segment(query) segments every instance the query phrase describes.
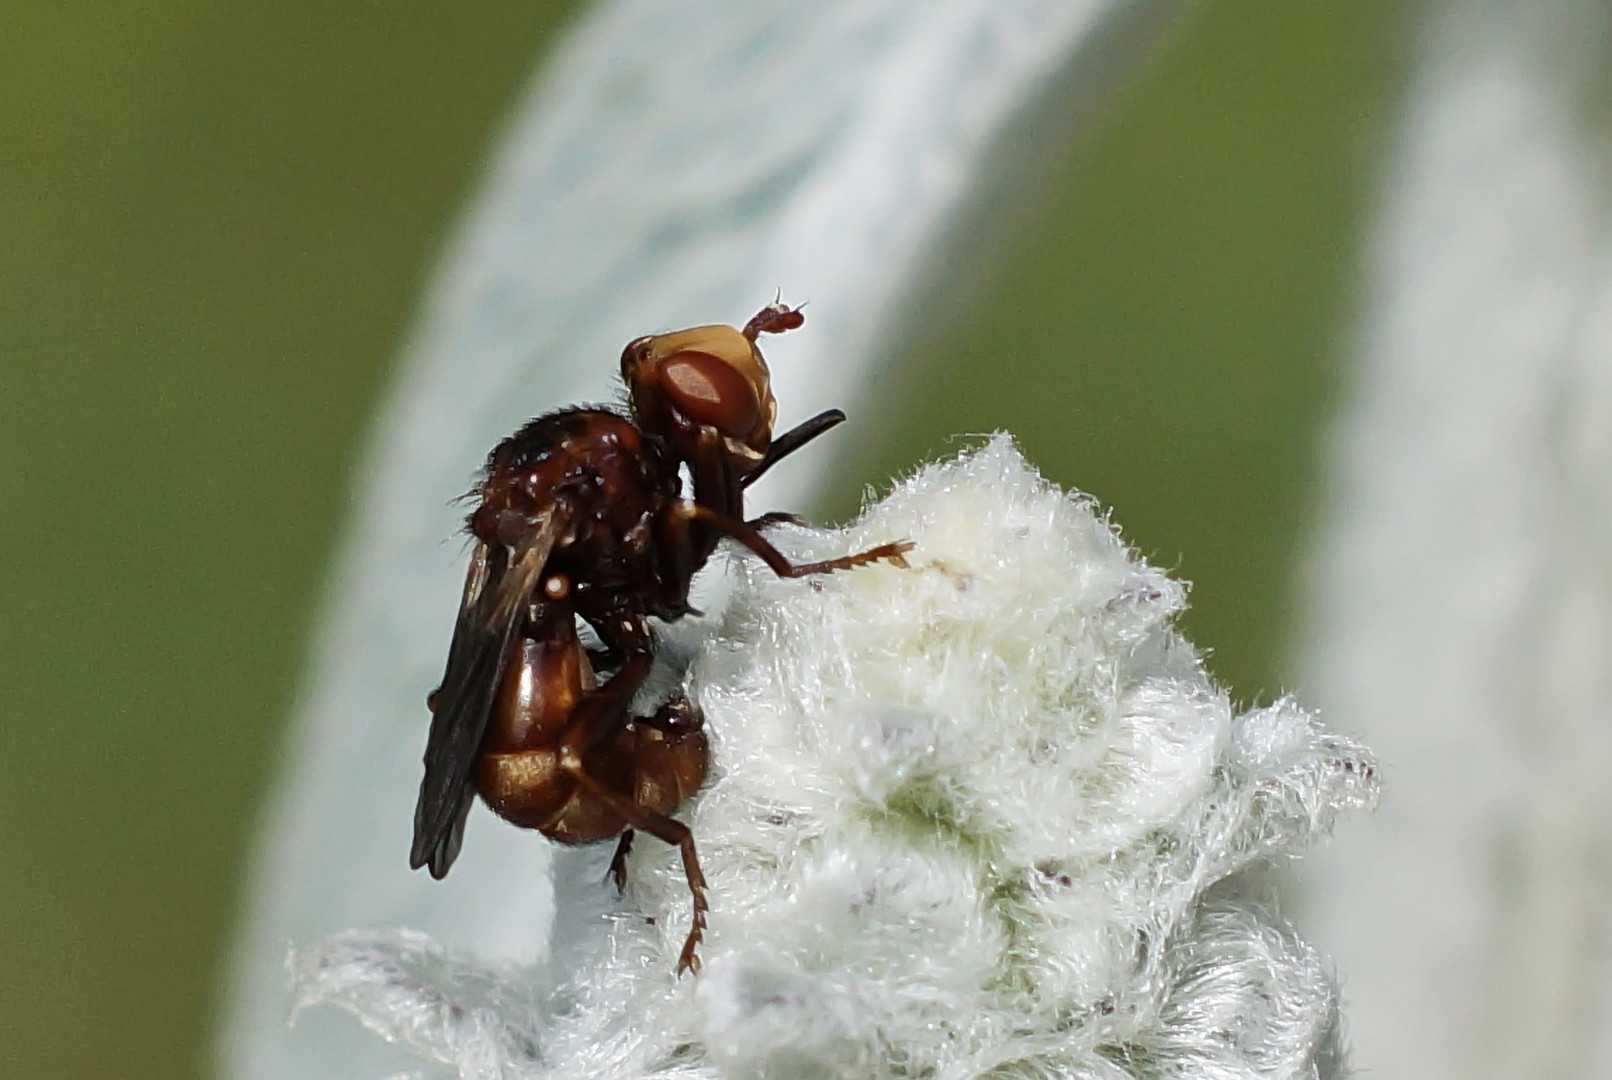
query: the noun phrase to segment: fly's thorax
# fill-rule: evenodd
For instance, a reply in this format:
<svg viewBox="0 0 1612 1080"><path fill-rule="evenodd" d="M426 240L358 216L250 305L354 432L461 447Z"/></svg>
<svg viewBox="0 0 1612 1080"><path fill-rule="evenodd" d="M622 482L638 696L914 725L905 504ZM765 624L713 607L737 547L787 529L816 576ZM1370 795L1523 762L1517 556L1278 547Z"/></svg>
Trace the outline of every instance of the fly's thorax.
<svg viewBox="0 0 1612 1080"><path fill-rule="evenodd" d="M559 511L573 522L561 535L559 547L570 547L586 533L608 536L622 534L676 496L679 479L658 441L649 439L625 416L602 409L571 409L538 418L499 444L489 456L485 473L473 494L477 503L468 518L469 531L483 542L517 548L525 535ZM610 557L603 549L591 555Z"/></svg>

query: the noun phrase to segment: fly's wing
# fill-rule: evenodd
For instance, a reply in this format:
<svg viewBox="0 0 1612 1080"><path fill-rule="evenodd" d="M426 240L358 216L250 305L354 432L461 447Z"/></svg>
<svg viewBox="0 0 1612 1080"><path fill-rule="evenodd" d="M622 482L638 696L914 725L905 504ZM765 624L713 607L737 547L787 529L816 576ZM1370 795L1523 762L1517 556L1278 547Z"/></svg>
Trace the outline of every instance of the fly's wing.
<svg viewBox="0 0 1612 1080"><path fill-rule="evenodd" d="M441 685L433 699L433 717L424 760L425 769L416 806L410 865L414 870L426 865L435 879L445 876L459 852L465 820L474 796L470 774L488 724L509 651L563 524L563 511L557 507L522 545L512 551L503 546L478 543L474 551Z"/></svg>

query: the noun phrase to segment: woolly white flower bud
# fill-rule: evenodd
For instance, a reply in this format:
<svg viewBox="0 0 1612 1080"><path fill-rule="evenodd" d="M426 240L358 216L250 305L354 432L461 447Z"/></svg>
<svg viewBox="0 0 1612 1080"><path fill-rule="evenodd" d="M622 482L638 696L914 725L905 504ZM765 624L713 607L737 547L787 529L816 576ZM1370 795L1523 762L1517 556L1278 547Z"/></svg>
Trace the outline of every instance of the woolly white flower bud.
<svg viewBox="0 0 1612 1080"><path fill-rule="evenodd" d="M692 907L676 852L645 838L635 847L624 899L603 883L608 844L563 859L559 923L549 959L538 969L491 969L404 931L351 932L304 949L292 957L303 1003L338 1003L379 1032L470 1077L1333 1077L1344 1073L1335 985L1319 957L1274 916L1224 882L1261 861L1295 853L1328 830L1338 812L1375 801L1376 768L1364 747L1326 732L1291 699L1238 716L1172 626L1186 589L1130 552L1089 499L1064 495L1029 468L1006 437L918 473L844 531L777 530L775 541L795 559L827 557L906 537L916 543L907 568L881 564L823 577L781 581L751 560L720 628L696 651L687 684L704 709L713 742L712 779L686 810L710 885L711 917L700 977L673 976Z"/></svg>

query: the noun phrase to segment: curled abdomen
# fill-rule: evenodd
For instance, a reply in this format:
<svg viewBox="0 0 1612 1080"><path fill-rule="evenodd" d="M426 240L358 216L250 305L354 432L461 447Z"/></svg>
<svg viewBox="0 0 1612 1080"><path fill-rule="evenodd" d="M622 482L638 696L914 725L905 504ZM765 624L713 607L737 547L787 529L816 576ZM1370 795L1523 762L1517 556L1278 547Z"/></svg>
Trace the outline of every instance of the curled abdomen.
<svg viewBox="0 0 1612 1080"><path fill-rule="evenodd" d="M558 842L573 844L604 840L619 834L627 824L605 801L582 789L559 767L557 749L545 749L483 754L477 766L477 785L483 799L494 812L517 826L536 829ZM588 764L588 772L614 795L660 814L671 814L704 783L708 762L708 741L703 729L665 733L641 726L621 733L613 744L597 753Z"/></svg>

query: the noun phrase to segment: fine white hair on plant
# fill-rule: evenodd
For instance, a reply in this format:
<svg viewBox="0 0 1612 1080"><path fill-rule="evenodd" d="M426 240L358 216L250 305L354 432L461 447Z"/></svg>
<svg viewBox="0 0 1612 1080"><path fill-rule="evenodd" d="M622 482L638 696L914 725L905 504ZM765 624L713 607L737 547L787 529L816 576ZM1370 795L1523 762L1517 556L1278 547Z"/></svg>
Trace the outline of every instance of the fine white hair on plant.
<svg viewBox="0 0 1612 1080"><path fill-rule="evenodd" d="M776 539L792 557L819 559L905 536L915 542L906 568L880 564L824 577L782 581L747 556L727 615L695 652L686 687L703 708L713 742L713 777L684 811L697 839L713 906L702 975L679 980L672 972L690 917L689 893L675 852L647 840L634 849L624 898L604 883L609 844L567 852L559 878L559 924L548 963L533 967L490 965L404 930L349 931L306 946L292 956L300 1004L339 1004L385 1037L476 1080L549 1077L1092 1077L1326 1078L1345 1074L1334 979L1315 952L1240 886L1245 871L1299 852L1329 831L1338 813L1376 801L1376 766L1362 745L1330 733L1291 698L1238 714L1173 625L1187 590L1129 550L1099 508L1044 481L1003 436L954 460L924 468L842 531L781 528Z"/></svg>

